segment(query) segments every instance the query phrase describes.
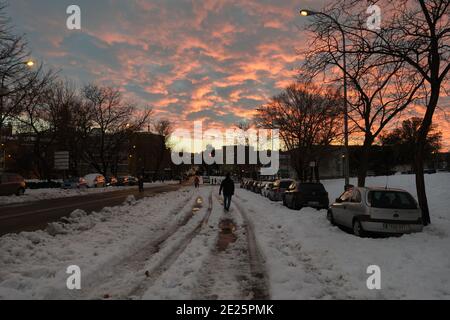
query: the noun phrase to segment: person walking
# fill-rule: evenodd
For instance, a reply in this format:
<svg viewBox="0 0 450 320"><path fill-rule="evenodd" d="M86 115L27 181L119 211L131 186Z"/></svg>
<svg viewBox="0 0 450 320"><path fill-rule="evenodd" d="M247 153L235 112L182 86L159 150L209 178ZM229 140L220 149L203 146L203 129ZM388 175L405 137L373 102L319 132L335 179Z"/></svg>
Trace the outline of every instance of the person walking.
<svg viewBox="0 0 450 320"><path fill-rule="evenodd" d="M198 189L200 184L200 180L198 176L195 176L194 182L196 190L197 189Z"/></svg>
<svg viewBox="0 0 450 320"><path fill-rule="evenodd" d="M230 209L232 197L234 195L235 187L234 182L231 178L231 177L230 173L227 173L226 177L221 183L219 191L219 195L221 195L223 190L224 200L224 209L227 211L231 210Z"/></svg>

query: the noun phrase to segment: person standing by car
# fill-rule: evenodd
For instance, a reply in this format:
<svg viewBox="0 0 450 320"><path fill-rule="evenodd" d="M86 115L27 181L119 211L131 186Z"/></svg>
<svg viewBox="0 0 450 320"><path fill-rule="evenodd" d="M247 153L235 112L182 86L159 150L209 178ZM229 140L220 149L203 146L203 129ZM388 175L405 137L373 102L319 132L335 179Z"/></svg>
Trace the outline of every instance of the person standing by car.
<svg viewBox="0 0 450 320"><path fill-rule="evenodd" d="M144 178L141 174L141 176L139 176L138 181L139 192L142 193L144 192Z"/></svg>
<svg viewBox="0 0 450 320"><path fill-rule="evenodd" d="M235 189L234 182L231 178L230 173L227 173L226 177L222 182L220 186L219 193L220 196L223 190L224 200L224 210L229 211L231 204L232 197L234 194Z"/></svg>

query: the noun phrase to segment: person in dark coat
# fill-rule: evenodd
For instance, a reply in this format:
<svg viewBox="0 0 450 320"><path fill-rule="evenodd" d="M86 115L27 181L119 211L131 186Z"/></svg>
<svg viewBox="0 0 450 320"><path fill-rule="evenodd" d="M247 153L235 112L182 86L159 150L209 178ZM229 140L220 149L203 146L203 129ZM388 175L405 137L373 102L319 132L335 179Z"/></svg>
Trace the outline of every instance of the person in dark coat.
<svg viewBox="0 0 450 320"><path fill-rule="evenodd" d="M219 195L221 195L223 190L224 200L224 210L229 211L231 204L232 196L234 195L235 187L234 181L231 178L230 173L228 173L225 178L222 182L220 186Z"/></svg>
<svg viewBox="0 0 450 320"><path fill-rule="evenodd" d="M195 176L194 183L196 189L200 187L200 180L198 176Z"/></svg>
<svg viewBox="0 0 450 320"><path fill-rule="evenodd" d="M138 181L138 185L139 191L140 193L144 192L144 178L143 176L139 176Z"/></svg>

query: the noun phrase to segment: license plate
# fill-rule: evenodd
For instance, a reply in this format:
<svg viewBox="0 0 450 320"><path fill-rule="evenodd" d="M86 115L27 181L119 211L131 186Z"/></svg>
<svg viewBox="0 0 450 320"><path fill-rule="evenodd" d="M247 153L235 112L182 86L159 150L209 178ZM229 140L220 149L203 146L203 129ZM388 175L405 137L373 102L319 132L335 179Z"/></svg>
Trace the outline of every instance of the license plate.
<svg viewBox="0 0 450 320"><path fill-rule="evenodd" d="M398 224L385 224L387 223L383 224L383 228L386 230L396 231L401 232L407 232L411 231L411 227L410 225Z"/></svg>
<svg viewBox="0 0 450 320"><path fill-rule="evenodd" d="M317 202L310 202L312 201L308 202L308 205L313 206L317 206L321 203Z"/></svg>

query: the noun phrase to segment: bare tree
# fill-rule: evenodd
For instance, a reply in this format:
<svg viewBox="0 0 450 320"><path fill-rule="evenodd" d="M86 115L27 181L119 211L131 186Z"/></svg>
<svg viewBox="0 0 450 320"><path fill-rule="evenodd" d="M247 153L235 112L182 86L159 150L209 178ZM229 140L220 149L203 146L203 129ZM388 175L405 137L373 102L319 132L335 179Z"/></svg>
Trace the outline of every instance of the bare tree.
<svg viewBox="0 0 450 320"><path fill-rule="evenodd" d="M441 93L447 84L450 67L450 0L399 0L395 1L383 0L377 0L366 3L377 4L384 11L382 26L380 30L368 28L366 24L367 18L365 10L361 10L359 14L354 14L355 7L361 8L361 1L349 0L341 0L335 2L335 8L342 12L348 12L353 11L352 15L347 15L345 28L353 30L352 35L369 45L348 50L349 53L357 53L368 54L381 58L394 59L402 62L423 79L427 94L424 100L425 110L417 137L417 150L415 158L416 174L416 185L419 203L422 210L424 225L431 223L426 192L424 174L424 157L428 134L432 126L434 113L438 107Z"/></svg>
<svg viewBox="0 0 450 320"><path fill-rule="evenodd" d="M32 76L36 79L26 88L19 94L24 97L21 99L20 108L21 112L15 116L15 120L18 124L18 130L23 136L27 136L27 140L33 144L33 157L32 162L35 175L42 179L49 179L51 171L49 160L51 156L49 153L56 139L56 132L52 118L53 113L51 104L49 104L48 95L54 83L56 75L54 72L50 71L45 74L41 73L37 76Z"/></svg>
<svg viewBox="0 0 450 320"><path fill-rule="evenodd" d="M29 52L26 47L26 43L23 37L15 34L11 26L10 21L5 12L6 6L5 2L1 1L0 4L0 134L5 123L12 117L20 113L23 100L27 97L28 92L26 90L33 86L40 74L40 70L32 70L27 63Z"/></svg>
<svg viewBox="0 0 450 320"><path fill-rule="evenodd" d="M297 83L290 86L282 93L273 97L269 103L257 109L257 114L254 120L258 126L268 129L279 129L280 135L283 141L285 148L290 152L293 166L300 180L307 180L309 162L315 160L318 164L320 161L320 152L317 150L324 146L328 146L339 137L342 111L338 106L341 105L341 97L336 90L325 90L316 86Z"/></svg>
<svg viewBox="0 0 450 320"><path fill-rule="evenodd" d="M83 154L85 158L96 170L105 175L109 172L117 174L117 165L123 156L120 152L125 143L129 140L132 133L139 131L146 125L152 113L150 108L140 110L136 105L123 101L122 95L118 89L109 87L101 87L94 85L88 85L83 90L86 106L89 111L89 119L88 126L85 130L85 148Z"/></svg>
<svg viewBox="0 0 450 320"><path fill-rule="evenodd" d="M365 33L361 29L356 37L356 31L337 24L339 16L332 19L318 15L310 26L315 36L306 54L306 58L301 73L301 77L312 75L327 74L330 81L341 83L344 73L348 84L348 116L353 125L354 131L362 134L364 140L361 150L361 157L358 168L358 185L364 187L368 168L370 150L375 140L380 134L398 115L419 98L418 91L423 87L423 79L405 67L405 63L397 58L387 57L380 57L362 52L368 46L374 46L367 38L361 35ZM352 52L346 52L342 46L342 36L346 37L347 48ZM333 11L329 11L329 16L338 15ZM346 54L346 65L344 65L342 57ZM338 72L332 72L337 66Z"/></svg>
<svg viewBox="0 0 450 320"><path fill-rule="evenodd" d="M163 164L167 149L171 148L170 147L170 138L173 131L173 123L166 119L163 119L156 122L154 126L154 131L161 139L159 143L155 154L156 164L156 169L154 175L153 180L155 180L160 176L161 168L162 164Z"/></svg>

